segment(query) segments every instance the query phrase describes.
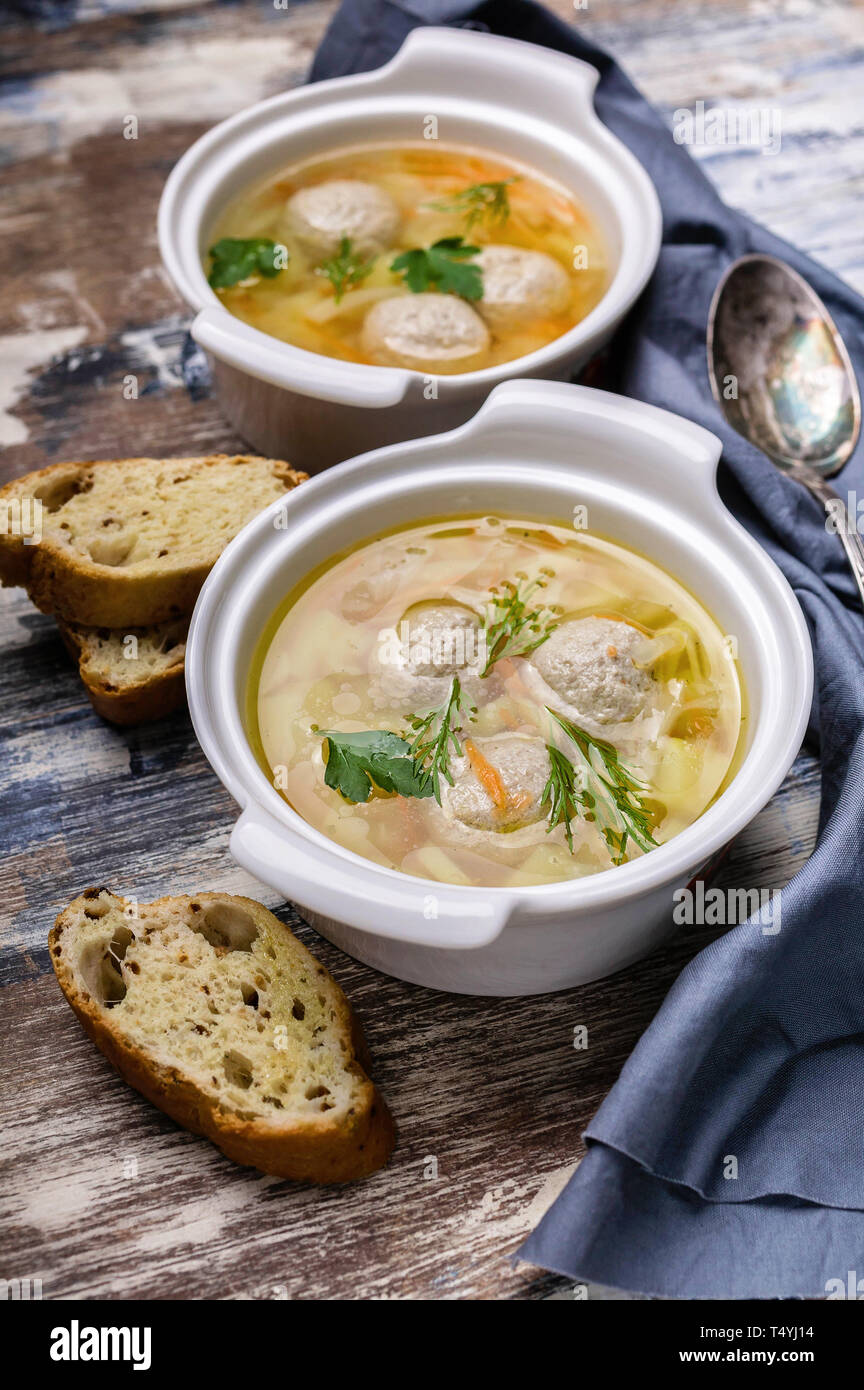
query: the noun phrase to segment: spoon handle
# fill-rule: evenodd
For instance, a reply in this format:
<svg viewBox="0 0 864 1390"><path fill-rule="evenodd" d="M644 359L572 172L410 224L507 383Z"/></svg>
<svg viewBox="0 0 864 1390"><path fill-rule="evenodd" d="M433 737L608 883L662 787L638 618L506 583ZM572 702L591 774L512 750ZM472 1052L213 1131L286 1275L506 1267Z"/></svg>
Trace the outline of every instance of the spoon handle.
<svg viewBox="0 0 864 1390"><path fill-rule="evenodd" d="M846 506L839 494L819 475L807 469L795 470L795 475L823 505L827 513L833 520L857 584L862 603L864 606L864 542L854 525L850 521Z"/></svg>

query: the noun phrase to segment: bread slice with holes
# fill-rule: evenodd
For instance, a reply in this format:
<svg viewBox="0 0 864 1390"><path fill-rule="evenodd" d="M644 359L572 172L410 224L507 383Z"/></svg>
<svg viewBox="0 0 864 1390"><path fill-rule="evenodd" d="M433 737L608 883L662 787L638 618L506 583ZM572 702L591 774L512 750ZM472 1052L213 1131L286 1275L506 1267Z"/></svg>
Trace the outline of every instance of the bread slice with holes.
<svg viewBox="0 0 864 1390"><path fill-rule="evenodd" d="M392 1118L367 1073L368 1057L362 1032L340 988L324 968L276 917L252 899L213 893L168 897L140 906L104 888L90 888L61 912L49 936L50 955L60 986L86 1032L128 1082L180 1124L210 1139L231 1159L282 1178L330 1184L365 1177L384 1165L395 1143Z"/></svg>
<svg viewBox="0 0 864 1390"><path fill-rule="evenodd" d="M284 462L245 455L214 455L206 457L169 459L142 458L56 464L13 481L0 490L0 536L0 583L26 587L33 602L43 611L80 625L109 628L147 627L191 613L204 580L225 546L255 515L307 478ZM25 512L35 519L33 544L12 523Z"/></svg>
<svg viewBox="0 0 864 1390"><path fill-rule="evenodd" d="M69 653L77 663L79 674L94 708L100 716L118 725L127 726L157 720L175 711L185 702L185 654L189 617L147 628L137 628L125 633L120 630L83 627L58 620L59 630Z"/></svg>

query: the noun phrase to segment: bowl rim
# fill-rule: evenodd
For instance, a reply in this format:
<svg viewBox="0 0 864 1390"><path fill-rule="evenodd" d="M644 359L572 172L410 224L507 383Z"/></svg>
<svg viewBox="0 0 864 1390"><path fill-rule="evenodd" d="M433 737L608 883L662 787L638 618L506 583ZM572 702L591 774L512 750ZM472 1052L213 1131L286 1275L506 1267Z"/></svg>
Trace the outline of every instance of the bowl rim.
<svg viewBox="0 0 864 1390"><path fill-rule="evenodd" d="M260 818L322 861L334 858L360 878L440 890L457 902L501 900L530 913L530 906L555 907L575 915L626 901L687 876L735 837L767 803L791 767L806 730L812 698L813 661L808 629L798 602L778 566L723 505L714 481L722 443L704 428L651 405L590 388L527 379L507 382L496 388L475 416L456 430L379 449L340 464L302 485L296 494L311 517L308 529L313 536L327 521L328 494L348 514L362 506L361 486L383 476L391 494L422 488L424 471L440 476L442 453L455 455L450 466L465 469L457 461L461 444L472 436L532 411L558 412L572 434L581 421L600 421L624 438L646 431L678 454L692 473L692 487L681 489L679 520L702 513L701 527L713 526L717 544L726 551L734 575L743 576L766 614L783 662L764 668L775 681L771 698L785 703L779 727L760 737L757 724L753 743L723 793L689 826L644 857L584 877L547 884L492 887L443 884L379 865L335 843L302 819L266 781L239 718L235 726L221 701L210 699L210 670L215 656L225 663L226 641L244 620L227 600L238 575L259 569L259 584L266 568L268 531L271 554L288 543L286 530L273 543L274 517L286 504L282 499L254 518L228 546L203 587L190 627L186 671L191 718L206 758L245 814ZM471 461L470 470L495 468L495 480L502 474L495 459ZM618 493L636 503L639 489L618 485ZM219 678L226 690L238 673L220 670ZM243 746L239 764L225 748ZM279 805L262 802L261 784ZM733 581L723 579L729 593L734 594Z"/></svg>
<svg viewBox="0 0 864 1390"><path fill-rule="evenodd" d="M636 155L600 121L592 102L599 72L582 60L520 40L477 32L431 26L411 31L394 57L380 68L299 87L261 101L223 120L193 143L170 172L158 209L158 240L164 266L181 297L197 311L191 334L205 349L258 379L325 399L338 399L340 381L354 404L363 404L364 390L378 393L371 405L395 404L411 389L433 377L449 395L485 389L509 378L544 371L579 354L612 329L633 305L654 271L662 240L662 211L652 180ZM548 76L569 82L577 123L540 115L534 123L549 145L580 151L583 165L602 157L613 176L602 190L617 220L620 243L618 265L599 301L582 320L550 343L518 358L468 372L438 375L417 369L342 361L300 348L252 327L230 313L207 283L198 249L205 200L238 164L238 147L254 139L260 149L278 138L275 132L287 121L311 118L311 124L324 125L353 100L393 102L388 91L412 64L428 65L445 82L446 65L438 61L443 53L487 67L490 63L520 61L539 83ZM448 99L458 101L466 113L499 113L498 128L505 130L508 107L449 92ZM190 203L198 209L190 230L186 210ZM308 379L315 370L323 377L318 388ZM301 375L300 385L289 379L294 372Z"/></svg>

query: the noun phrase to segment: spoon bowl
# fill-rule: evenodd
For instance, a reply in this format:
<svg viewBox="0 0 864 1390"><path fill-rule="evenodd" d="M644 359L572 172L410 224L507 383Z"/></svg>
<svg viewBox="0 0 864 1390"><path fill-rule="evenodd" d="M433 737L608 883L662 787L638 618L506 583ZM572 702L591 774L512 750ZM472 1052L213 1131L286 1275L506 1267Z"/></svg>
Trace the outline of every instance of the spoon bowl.
<svg viewBox="0 0 864 1390"><path fill-rule="evenodd" d="M826 481L846 464L859 440L862 402L847 349L825 305L805 280L782 261L767 255L751 254L734 261L720 281L712 299L707 330L708 367L712 391L730 425L821 501L842 543L864 605L864 546L841 498Z"/></svg>
<svg viewBox="0 0 864 1390"><path fill-rule="evenodd" d="M803 464L828 478L841 469L852 453L860 433L861 405L856 379L845 345L825 305L803 278L778 259L764 255L748 255L734 262L718 285L710 309L708 331L708 353L712 390L731 424L783 468L795 468Z"/></svg>

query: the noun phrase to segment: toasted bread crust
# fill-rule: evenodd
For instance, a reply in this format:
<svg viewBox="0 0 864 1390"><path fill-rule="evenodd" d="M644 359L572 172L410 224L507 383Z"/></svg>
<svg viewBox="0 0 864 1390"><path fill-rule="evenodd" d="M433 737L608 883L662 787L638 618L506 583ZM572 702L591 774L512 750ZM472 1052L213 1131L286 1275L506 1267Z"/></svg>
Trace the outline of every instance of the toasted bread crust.
<svg viewBox="0 0 864 1390"><path fill-rule="evenodd" d="M340 1022L351 1045L350 1065L362 1078L360 1098L350 1123L337 1126L324 1114L279 1126L227 1113L176 1068L163 1065L127 1038L112 1019L111 1011L80 986L63 953L63 935L86 900L108 890L90 888L60 913L48 936L51 959L60 987L87 1035L128 1083L182 1126L209 1139L234 1161L284 1179L322 1184L339 1183L369 1176L388 1160L395 1142L395 1128L389 1110L366 1072L368 1053L360 1026L342 992L330 981L338 993ZM193 895L197 903L233 902L242 905L255 916L268 911L252 899L206 893ZM148 906L168 910L191 899L167 897ZM318 971L323 968L299 942L294 942Z"/></svg>
<svg viewBox="0 0 864 1390"><path fill-rule="evenodd" d="M105 572L106 568L81 559L72 562L49 541L35 548L25 584L32 603L44 613L59 616L88 626L118 628L125 626L149 626L191 613L211 566L203 566L163 575L151 575L144 583L136 576Z"/></svg>
<svg viewBox="0 0 864 1390"><path fill-rule="evenodd" d="M94 676L88 666L86 645L77 629L58 618L57 626L67 651L78 667L78 672L94 710L104 719L119 726L128 727L156 721L180 709L186 703L185 666L183 660L169 670L145 677L122 688L111 688Z"/></svg>
<svg viewBox="0 0 864 1390"><path fill-rule="evenodd" d="M205 561L185 565L167 556L162 566L157 561L126 571L121 565L99 563L48 533L33 545L7 528L0 531L0 585L26 587L33 603L44 612L84 625L99 627L149 626L191 613L201 588L218 554L218 550ZM213 455L200 458L167 460L141 459L86 461L55 464L18 478L0 489L0 520L9 505L26 497L60 496L86 479L90 483L94 471L117 470L140 466L140 470L158 468L163 464L195 466L238 464L267 465L274 481L287 492L308 477L281 460L266 460L254 455ZM118 509L123 507L122 485L117 500Z"/></svg>

